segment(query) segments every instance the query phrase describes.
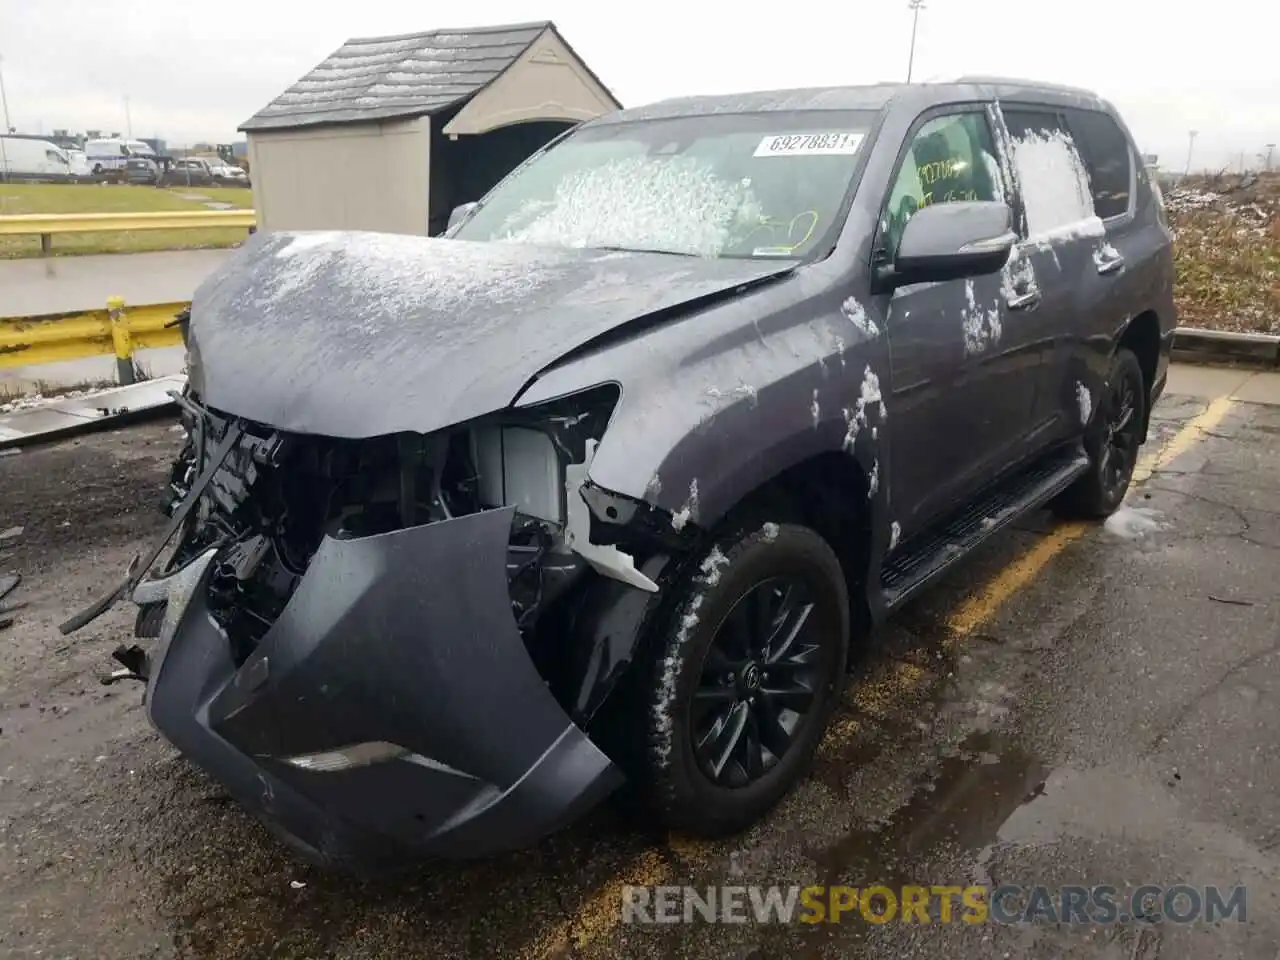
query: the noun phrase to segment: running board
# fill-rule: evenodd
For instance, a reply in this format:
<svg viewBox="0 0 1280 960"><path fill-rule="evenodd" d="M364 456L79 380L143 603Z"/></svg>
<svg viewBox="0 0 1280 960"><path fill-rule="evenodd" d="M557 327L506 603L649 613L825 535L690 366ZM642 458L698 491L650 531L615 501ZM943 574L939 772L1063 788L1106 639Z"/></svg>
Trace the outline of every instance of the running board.
<svg viewBox="0 0 1280 960"><path fill-rule="evenodd" d="M880 577L886 611L898 607L984 541L1025 514L1038 508L1063 491L1089 469L1090 459L1079 447L1051 455L989 490L949 520L914 537L884 562Z"/></svg>

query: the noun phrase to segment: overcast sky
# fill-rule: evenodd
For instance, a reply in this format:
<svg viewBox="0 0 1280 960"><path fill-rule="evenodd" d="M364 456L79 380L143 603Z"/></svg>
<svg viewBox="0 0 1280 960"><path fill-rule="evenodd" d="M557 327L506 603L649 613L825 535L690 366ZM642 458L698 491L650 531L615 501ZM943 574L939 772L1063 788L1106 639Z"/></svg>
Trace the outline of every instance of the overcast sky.
<svg viewBox="0 0 1280 960"><path fill-rule="evenodd" d="M472 0L453 13L421 0L275 0L212 4L149 0L0 0L0 54L11 122L23 132L94 128L125 131L127 96L134 136L160 136L172 145L238 139L237 126L350 37L549 19L626 106L687 93L866 83L905 78L912 19L905 0L747 4L660 0L621 5L584 0ZM915 79L983 73L1028 77L1091 87L1118 104L1145 152L1159 153L1163 165L1180 169L1186 162L1189 130L1198 129L1193 167L1235 165L1242 150L1253 164L1266 143L1280 141L1280 63L1273 53L1280 13L1264 0L1215 0L1207 5L1141 0L930 0L920 16Z"/></svg>

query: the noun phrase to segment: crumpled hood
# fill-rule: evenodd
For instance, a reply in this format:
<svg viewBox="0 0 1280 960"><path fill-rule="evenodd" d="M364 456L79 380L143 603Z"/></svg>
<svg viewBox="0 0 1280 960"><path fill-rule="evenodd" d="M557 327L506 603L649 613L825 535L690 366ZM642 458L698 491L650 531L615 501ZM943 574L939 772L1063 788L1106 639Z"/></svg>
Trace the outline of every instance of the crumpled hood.
<svg viewBox="0 0 1280 960"><path fill-rule="evenodd" d="M534 376L567 352L630 321L789 270L789 262L699 259L655 254L571 250L362 232L256 234L194 293L189 333L192 386L211 407L285 430L354 438L404 431L428 432L507 407Z"/></svg>

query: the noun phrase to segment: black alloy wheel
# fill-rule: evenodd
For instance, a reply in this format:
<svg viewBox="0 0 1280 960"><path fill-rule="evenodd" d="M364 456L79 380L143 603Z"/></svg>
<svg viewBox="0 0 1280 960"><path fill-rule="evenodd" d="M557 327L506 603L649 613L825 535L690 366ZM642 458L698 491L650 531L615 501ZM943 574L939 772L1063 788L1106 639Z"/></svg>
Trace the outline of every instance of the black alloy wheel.
<svg viewBox="0 0 1280 960"><path fill-rule="evenodd" d="M1123 491L1127 489L1136 466L1140 444L1141 377L1135 383L1133 377L1121 376L1114 379L1109 386L1106 407L1105 436L1099 455L1099 469L1103 486L1107 489Z"/></svg>
<svg viewBox="0 0 1280 960"><path fill-rule="evenodd" d="M850 643L851 617L846 575L828 541L812 529L789 522L744 523L720 535L664 589L672 602L665 615L655 620L646 651L647 667L638 677L642 700L628 721L640 738L629 769L648 799L651 810L670 828L710 838L743 830L763 817L805 774L841 694Z"/></svg>
<svg viewBox="0 0 1280 960"><path fill-rule="evenodd" d="M1141 366L1132 351L1121 346L1112 359L1094 420L1085 426L1084 446L1091 459L1090 469L1055 501L1054 510L1066 516L1090 519L1106 518L1120 506L1132 480L1141 447L1146 416L1147 387Z"/></svg>
<svg viewBox="0 0 1280 960"><path fill-rule="evenodd" d="M821 684L820 639L815 634L814 603L805 582L789 578L771 578L755 586L736 603L711 640L692 702L690 732L699 767L711 782L726 787L743 787L759 779L785 756L806 722L812 722L816 688Z"/></svg>

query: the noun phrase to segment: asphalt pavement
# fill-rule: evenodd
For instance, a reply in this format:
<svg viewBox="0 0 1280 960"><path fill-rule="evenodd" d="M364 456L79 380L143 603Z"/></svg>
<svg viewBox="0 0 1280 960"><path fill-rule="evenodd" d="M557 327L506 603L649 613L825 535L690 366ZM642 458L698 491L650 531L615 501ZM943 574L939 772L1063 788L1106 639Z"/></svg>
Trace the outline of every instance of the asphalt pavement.
<svg viewBox="0 0 1280 960"><path fill-rule="evenodd" d="M766 821L744 835L713 844L655 833L622 802L527 851L474 864L428 864L405 875L358 881L300 863L146 727L137 688L99 686L111 649L130 635L128 610L118 608L72 641L57 635L56 622L97 594L162 524L155 505L179 436L163 422L0 457L0 573L17 570L26 578L12 597L29 603L0 635L0 955L7 957L380 958L830 957L1239 958L1274 960L1280 941L1280 750L1273 736L1280 714L1280 377L1179 367L1160 407L1135 488L1117 517L1105 525L1060 523L1045 513L1021 522L897 617L862 659L811 776ZM1122 894L1146 883L1245 886L1248 922L1173 924L939 923L867 922L853 912L840 923L622 923L623 885L983 885L1112 885Z"/></svg>

